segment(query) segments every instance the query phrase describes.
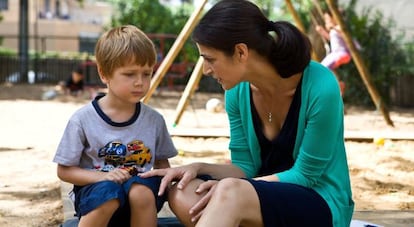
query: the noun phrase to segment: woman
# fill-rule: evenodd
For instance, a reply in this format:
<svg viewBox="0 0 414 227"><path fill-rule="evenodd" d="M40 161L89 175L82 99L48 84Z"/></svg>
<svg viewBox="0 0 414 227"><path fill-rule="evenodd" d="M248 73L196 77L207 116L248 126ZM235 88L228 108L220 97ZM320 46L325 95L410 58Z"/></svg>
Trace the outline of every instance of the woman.
<svg viewBox="0 0 414 227"><path fill-rule="evenodd" d="M255 4L244 0L222 0L207 12L195 29L193 39L205 61L203 70L205 74L213 76L225 90L225 103L230 125L230 138L231 164L218 164L196 163L169 169L152 171L142 175L145 177L157 175L164 176L158 193L163 194L172 181L177 181L169 190L169 202L170 206L179 219L187 226L349 226L353 210L353 203L343 137L343 105L335 77L328 68L310 60L311 45L307 37L292 25L286 22L270 22Z"/></svg>

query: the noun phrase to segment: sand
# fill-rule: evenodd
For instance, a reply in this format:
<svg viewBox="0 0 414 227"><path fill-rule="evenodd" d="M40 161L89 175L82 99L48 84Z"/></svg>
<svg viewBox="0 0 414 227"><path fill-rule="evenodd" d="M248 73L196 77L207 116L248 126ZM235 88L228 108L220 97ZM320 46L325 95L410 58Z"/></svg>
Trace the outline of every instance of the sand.
<svg viewBox="0 0 414 227"><path fill-rule="evenodd" d="M58 97L52 100L42 100L42 94L54 87L35 85L17 85L12 86L0 85L0 92L0 205L0 226L57 226L63 219L60 192L60 182L56 175L56 166L52 161L54 153L68 119L73 112L89 101L87 98ZM414 109L391 109L390 116L396 127L391 127L386 124L381 113L374 110L347 107L345 118L346 132L358 133L368 138L361 140L347 140L346 145L354 199L356 204L356 210L414 210L414 141L401 139L393 140L382 138L388 135L413 136L414 130ZM170 160L173 165L179 165L196 161L215 162L224 162L228 161L227 137L198 138L188 137L172 137L180 155ZM222 94L196 93L195 93L175 129L199 128L214 130L225 130L228 126L226 115L223 111L216 113L205 111L205 105L208 99L215 98L222 100ZM165 116L167 124L171 125L177 118L176 109L181 92L157 91L149 102Z"/></svg>

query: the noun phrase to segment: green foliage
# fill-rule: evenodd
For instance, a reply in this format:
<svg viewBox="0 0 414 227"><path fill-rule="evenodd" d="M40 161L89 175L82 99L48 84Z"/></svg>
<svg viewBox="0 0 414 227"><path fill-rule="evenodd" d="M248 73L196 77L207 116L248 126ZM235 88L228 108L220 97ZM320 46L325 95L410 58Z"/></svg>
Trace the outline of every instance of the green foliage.
<svg viewBox="0 0 414 227"><path fill-rule="evenodd" d="M0 23L3 19L3 15L1 14L1 10L0 12ZM3 37L0 37L0 45L2 45L3 39Z"/></svg>
<svg viewBox="0 0 414 227"><path fill-rule="evenodd" d="M71 52L67 52L63 53L58 51L50 51L42 53L33 51L29 51L29 58L32 59L50 59L52 58L59 59L80 60L93 58L87 53ZM0 48L0 56L13 57L18 57L18 52L15 50L7 48L1 47Z"/></svg>
<svg viewBox="0 0 414 227"><path fill-rule="evenodd" d="M147 33L158 33L156 32L170 33L174 31L175 26L172 14L168 9L157 1L135 0L127 0L123 1L118 1L117 10L119 13L112 18L112 25L113 27L121 25L130 24L134 25L138 27L142 30Z"/></svg>
<svg viewBox="0 0 414 227"><path fill-rule="evenodd" d="M0 46L0 56L17 56L17 52L14 50L6 48Z"/></svg>
<svg viewBox="0 0 414 227"><path fill-rule="evenodd" d="M168 8L157 0L147 1L149 0L114 0L116 3L118 15L114 15L111 21L111 27L128 24L131 24L137 26L147 34L154 33L173 34L178 35L189 18L194 8L189 4L182 4L178 9L173 12ZM183 48L184 57L181 55L177 58L183 58L191 62L195 62L198 57L197 51L189 39ZM175 40L166 40L165 55ZM154 40L155 44L158 41Z"/></svg>
<svg viewBox="0 0 414 227"><path fill-rule="evenodd" d="M356 0L352 0L345 10L345 20L349 30L355 40L357 40L361 47L360 54L370 74L373 83L383 100L388 106L390 103L390 90L396 78L413 72L409 57L413 54L412 48L411 51L404 48L403 43L404 33L401 32L393 37L391 33L391 28L395 27L395 23L391 18L386 20L381 12L373 12L372 8L364 9L360 15L355 14L355 8ZM337 71L341 78L346 82L347 86L344 98L346 102L357 105L372 106L373 103L366 87L353 61L352 63L340 67Z"/></svg>

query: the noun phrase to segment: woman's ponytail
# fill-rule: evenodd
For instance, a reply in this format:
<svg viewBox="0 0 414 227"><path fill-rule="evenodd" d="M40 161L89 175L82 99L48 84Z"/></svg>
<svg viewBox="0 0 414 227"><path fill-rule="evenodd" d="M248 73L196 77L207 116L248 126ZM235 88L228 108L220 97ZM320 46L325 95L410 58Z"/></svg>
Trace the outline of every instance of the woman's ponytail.
<svg viewBox="0 0 414 227"><path fill-rule="evenodd" d="M307 36L305 35L293 25L290 23L285 21L281 21L273 22L269 21L268 28L276 33L275 40L272 49L269 53L269 60L276 68L281 77L286 78L291 76L297 73L302 72L309 63L311 58L311 44Z"/></svg>

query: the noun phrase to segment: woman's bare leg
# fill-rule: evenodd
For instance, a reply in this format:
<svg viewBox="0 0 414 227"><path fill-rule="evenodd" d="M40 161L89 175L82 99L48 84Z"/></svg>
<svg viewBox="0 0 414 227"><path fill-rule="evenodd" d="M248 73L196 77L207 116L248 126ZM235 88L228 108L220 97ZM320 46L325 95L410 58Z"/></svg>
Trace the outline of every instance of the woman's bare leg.
<svg viewBox="0 0 414 227"><path fill-rule="evenodd" d="M157 227L157 211L155 199L154 195L150 188L146 186L139 184L132 184L129 193L128 198L129 196L129 202L131 210L131 226L137 227L141 226L146 227Z"/></svg>
<svg viewBox="0 0 414 227"><path fill-rule="evenodd" d="M190 208L201 199L204 194L196 194L195 191L198 186L204 181L199 179L195 179L190 182L184 189L178 190L175 185L169 190L168 195L168 202L169 206L174 213L180 221L183 224L187 227L195 226L193 225L196 224L191 222L191 217L189 213Z"/></svg>
<svg viewBox="0 0 414 227"><path fill-rule="evenodd" d="M107 226L115 211L119 208L120 204L118 200L114 199L106 202L88 213L80 218L79 227L91 227L96 226L98 227L103 226Z"/></svg>
<svg viewBox="0 0 414 227"><path fill-rule="evenodd" d="M232 226L237 227L241 226L256 227L263 227L263 222L261 212L259 199L253 186L248 181L234 178L227 178L222 180L218 183L210 201L196 225L198 227L227 227Z"/></svg>

